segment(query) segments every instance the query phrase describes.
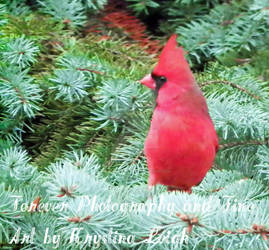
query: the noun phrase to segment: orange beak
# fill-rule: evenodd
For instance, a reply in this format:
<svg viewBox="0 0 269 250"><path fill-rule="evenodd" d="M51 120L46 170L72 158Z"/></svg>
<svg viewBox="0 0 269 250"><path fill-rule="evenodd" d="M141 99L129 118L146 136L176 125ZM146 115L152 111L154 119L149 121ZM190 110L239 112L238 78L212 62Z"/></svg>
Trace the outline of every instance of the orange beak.
<svg viewBox="0 0 269 250"><path fill-rule="evenodd" d="M155 89L156 85L154 80L151 76L151 74L146 75L141 81L140 79L140 83L141 83L149 88L154 89Z"/></svg>

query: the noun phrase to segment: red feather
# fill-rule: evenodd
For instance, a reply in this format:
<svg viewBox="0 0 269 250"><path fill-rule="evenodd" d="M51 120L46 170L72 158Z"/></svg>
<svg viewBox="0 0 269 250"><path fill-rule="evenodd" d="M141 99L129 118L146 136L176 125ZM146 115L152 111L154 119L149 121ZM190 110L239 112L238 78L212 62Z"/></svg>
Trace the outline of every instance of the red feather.
<svg viewBox="0 0 269 250"><path fill-rule="evenodd" d="M141 83L155 90L157 85L156 77L165 77L166 81L157 91L156 107L154 111L149 132L145 142L145 153L147 160L150 175L148 184L151 186L158 184L166 185L169 190L179 189L180 190L191 192L191 187L200 183L213 164L218 145L218 138L213 124L208 112L206 101L201 91L195 81L189 66L184 56L184 52L182 48L177 46L176 35L172 35L161 53L159 61L152 73L141 80Z"/></svg>

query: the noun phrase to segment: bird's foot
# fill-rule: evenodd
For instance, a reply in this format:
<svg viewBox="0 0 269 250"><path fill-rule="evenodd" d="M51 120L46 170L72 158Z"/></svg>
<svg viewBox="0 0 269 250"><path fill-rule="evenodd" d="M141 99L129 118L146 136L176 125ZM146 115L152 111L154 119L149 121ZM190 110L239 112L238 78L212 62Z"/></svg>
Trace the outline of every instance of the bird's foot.
<svg viewBox="0 0 269 250"><path fill-rule="evenodd" d="M192 193L192 189L190 188L184 188L186 189L182 188L173 186L167 186L167 191L169 192L174 191L178 191L185 192L191 194Z"/></svg>
<svg viewBox="0 0 269 250"><path fill-rule="evenodd" d="M154 195L155 195L156 191L156 186L154 185L148 185L148 200L152 200Z"/></svg>

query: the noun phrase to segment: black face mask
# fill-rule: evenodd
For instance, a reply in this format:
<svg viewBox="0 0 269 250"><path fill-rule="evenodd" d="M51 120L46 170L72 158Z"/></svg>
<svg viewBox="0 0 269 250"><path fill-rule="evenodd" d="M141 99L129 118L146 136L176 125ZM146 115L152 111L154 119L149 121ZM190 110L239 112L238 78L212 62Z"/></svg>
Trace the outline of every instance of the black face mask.
<svg viewBox="0 0 269 250"><path fill-rule="evenodd" d="M162 76L158 76L153 73L152 72L151 77L154 79L156 86L154 90L154 93L157 99L158 93L161 87L165 84L167 80L166 77Z"/></svg>

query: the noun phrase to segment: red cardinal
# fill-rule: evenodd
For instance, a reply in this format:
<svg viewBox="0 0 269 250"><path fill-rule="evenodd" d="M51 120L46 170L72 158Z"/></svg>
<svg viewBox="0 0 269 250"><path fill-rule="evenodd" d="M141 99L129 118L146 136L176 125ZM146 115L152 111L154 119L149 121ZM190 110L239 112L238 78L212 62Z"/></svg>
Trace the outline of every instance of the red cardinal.
<svg viewBox="0 0 269 250"><path fill-rule="evenodd" d="M145 153L149 170L149 188L157 184L166 185L168 190L181 190L191 193L192 186L198 185L203 179L207 172L212 166L218 147L218 138L213 124L208 112L206 101L201 91L196 83L189 66L184 56L184 52L182 48L177 46L176 35L172 35L163 50L160 56L159 61L153 72L142 79L141 83L155 91L156 95L156 106L154 110L149 132L145 142Z"/></svg>

